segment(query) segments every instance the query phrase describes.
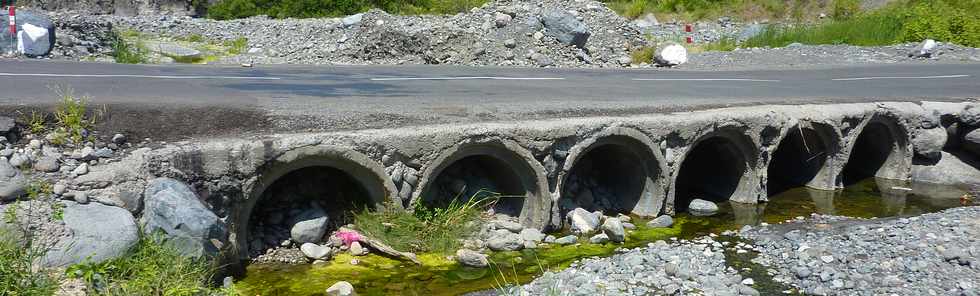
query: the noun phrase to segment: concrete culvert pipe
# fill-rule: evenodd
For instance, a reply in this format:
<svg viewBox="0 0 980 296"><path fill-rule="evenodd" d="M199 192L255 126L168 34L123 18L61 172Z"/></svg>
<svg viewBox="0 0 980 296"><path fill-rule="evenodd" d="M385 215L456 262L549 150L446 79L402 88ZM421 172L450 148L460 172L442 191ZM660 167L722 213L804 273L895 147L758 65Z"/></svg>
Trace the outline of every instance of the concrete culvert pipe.
<svg viewBox="0 0 980 296"><path fill-rule="evenodd" d="M773 153L769 162L767 176L767 187L768 195L774 195L795 187L806 186L816 183L813 187L823 189L832 189L825 188L826 180L817 180L820 173L826 169L825 163L828 158L833 156L836 144L828 131L820 131L816 129L829 129L829 127L796 125L790 128Z"/></svg>
<svg viewBox="0 0 980 296"><path fill-rule="evenodd" d="M586 142L587 148L573 151L566 166L570 168L561 175L559 208L562 217L576 208L583 208L589 211L601 211L607 215L621 214L634 214L642 216L656 216L662 211L665 194L661 180L662 164L649 145L628 136L614 135L601 138L594 142Z"/></svg>
<svg viewBox="0 0 980 296"><path fill-rule="evenodd" d="M323 242L325 237L342 225L353 222L350 214L357 211L385 206L385 201L389 196L393 196L394 186L384 174L383 167L363 154L344 149L328 147L306 147L290 151L268 163L255 183L251 184L250 196L232 218L232 226L240 259L284 261L294 260L305 263L304 257L292 258L285 256L264 256L268 250L283 246L296 247L306 242L317 243Z"/></svg>
<svg viewBox="0 0 980 296"><path fill-rule="evenodd" d="M743 136L730 131L709 136L695 143L693 147L689 150L682 161L674 183L673 205L675 211L687 211L688 205L693 199L700 199L715 202L722 202L732 199L737 199L744 202L754 202L756 197L755 191L759 186L755 183L757 179L753 178L756 159L755 149L750 140Z"/></svg>
<svg viewBox="0 0 980 296"><path fill-rule="evenodd" d="M889 179L904 179L911 161L906 161L907 155L905 134L895 123L888 120L876 117L866 124L851 147L847 162L840 174L842 185L848 186L869 178L874 177Z"/></svg>
<svg viewBox="0 0 980 296"><path fill-rule="evenodd" d="M451 150L435 161L435 165L426 169L421 182L424 186L417 192L411 204L438 208L448 206L454 199L463 202L476 198L497 197L492 209L494 213L517 217L523 225L542 229L546 224L550 204L543 169L528 152L513 144L497 143L464 144Z"/></svg>

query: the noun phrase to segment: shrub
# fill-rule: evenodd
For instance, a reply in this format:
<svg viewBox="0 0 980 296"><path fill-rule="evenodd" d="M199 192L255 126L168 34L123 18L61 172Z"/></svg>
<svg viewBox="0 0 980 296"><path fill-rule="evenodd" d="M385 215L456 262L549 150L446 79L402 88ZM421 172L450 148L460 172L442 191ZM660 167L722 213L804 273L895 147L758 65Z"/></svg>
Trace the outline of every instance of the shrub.
<svg viewBox="0 0 980 296"><path fill-rule="evenodd" d="M139 40L132 44L126 41L122 36L123 34L117 33L111 41L112 55L117 63L132 64L139 64L146 63L150 60L148 58L149 52L145 45Z"/></svg>
<svg viewBox="0 0 980 296"><path fill-rule="evenodd" d="M449 14L463 12L487 2L487 0L273 0L269 1L257 0L223 0L210 7L208 11L208 17L221 20L241 18L265 14L272 17L281 18L293 17L298 18L333 17L348 15L366 11L372 8L378 8L394 14Z"/></svg>
<svg viewBox="0 0 980 296"><path fill-rule="evenodd" d="M398 250L405 250L413 252L433 252L450 253L456 251L460 245L459 239L469 237L478 229L482 210L492 204L496 200L496 196L485 198L477 198L484 195L487 191L482 191L465 201L454 199L447 206L439 208L432 208L417 204L412 212L395 209L390 206L378 211L370 211L366 210L355 214L355 227L365 235L379 240Z"/></svg>
<svg viewBox="0 0 980 296"><path fill-rule="evenodd" d="M652 63L656 54L656 47L640 47L642 48L634 49L631 53L632 63L636 64L645 63Z"/></svg>
<svg viewBox="0 0 980 296"><path fill-rule="evenodd" d="M978 14L980 10L975 7L971 11L970 7L957 8L944 1L934 2L919 2L901 16L907 20L899 34L898 40L905 42L916 42L926 39L933 39L960 44L965 46L980 47L980 18ZM980 1L971 1L979 4Z"/></svg>
<svg viewBox="0 0 980 296"><path fill-rule="evenodd" d="M846 19L856 15L860 12L860 0L833 0L831 7L831 16L835 19Z"/></svg>
<svg viewBox="0 0 980 296"><path fill-rule="evenodd" d="M234 55L241 54L247 50L248 43L248 39L244 37L239 37L239 38L225 42L224 46L228 47L228 53Z"/></svg>
<svg viewBox="0 0 980 296"><path fill-rule="evenodd" d="M55 90L61 98L56 108L54 115L60 130L64 131L74 143L82 143L89 136L88 131L95 125L95 120L87 115L87 104L85 98L75 98L72 88L62 88Z"/></svg>

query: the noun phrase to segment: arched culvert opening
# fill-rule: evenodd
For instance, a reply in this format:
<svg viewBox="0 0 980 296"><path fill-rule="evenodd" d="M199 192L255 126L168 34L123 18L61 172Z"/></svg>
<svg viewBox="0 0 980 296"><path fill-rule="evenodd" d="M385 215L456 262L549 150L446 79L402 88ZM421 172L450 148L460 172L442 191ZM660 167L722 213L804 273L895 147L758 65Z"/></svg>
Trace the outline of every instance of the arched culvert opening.
<svg viewBox="0 0 980 296"><path fill-rule="evenodd" d="M756 158L755 150L750 140L739 134L727 132L710 136L698 142L694 146L685 156L682 162L674 184L673 206L675 211L686 211L689 203L694 199L702 199L717 202L721 202L737 198L746 202L754 201L756 197L755 191L758 186L752 172Z"/></svg>
<svg viewBox="0 0 980 296"><path fill-rule="evenodd" d="M772 154L767 173L767 191L770 196L783 192L794 187L805 186L813 183L827 183L816 179L824 169L826 160L833 155L833 148L836 144L829 135L833 135L825 131L818 131L818 129L824 130L828 128L818 126L798 125L791 128ZM821 184L816 188L828 187Z"/></svg>
<svg viewBox="0 0 980 296"><path fill-rule="evenodd" d="M529 227L543 228L547 221L547 211L550 206L543 170L530 154L513 144L495 142L462 145L448 151L434 162L436 165L426 169L422 181L424 185L414 198L411 204L437 208L445 207L454 200L465 202L473 198L498 197L492 207L493 213L517 218L522 223Z"/></svg>
<svg viewBox="0 0 980 296"><path fill-rule="evenodd" d="M662 211L664 192L660 183L662 171L658 159L649 145L631 137L615 135L601 138L576 154L570 164L571 168L561 182L559 207L562 217L568 212L579 207L591 211L600 211L608 215L621 214L634 214L642 216L656 216Z"/></svg>
<svg viewBox="0 0 980 296"><path fill-rule="evenodd" d="M844 186L851 185L872 177L876 177L888 179L901 179L903 168L907 166L905 159L905 140L898 126L892 123L876 117L866 124L855 141L850 151L847 162L841 173L841 181Z"/></svg>
<svg viewBox="0 0 980 296"><path fill-rule="evenodd" d="M304 242L323 243L332 232L341 226L353 222L351 214L357 211L384 206L384 200L394 192L394 185L384 177L383 167L362 154L351 151L319 147L309 147L290 151L271 162L267 168L252 187L250 198L245 201L238 215L238 223L232 223L240 255L248 259L260 261L305 262L306 258L298 248Z"/></svg>

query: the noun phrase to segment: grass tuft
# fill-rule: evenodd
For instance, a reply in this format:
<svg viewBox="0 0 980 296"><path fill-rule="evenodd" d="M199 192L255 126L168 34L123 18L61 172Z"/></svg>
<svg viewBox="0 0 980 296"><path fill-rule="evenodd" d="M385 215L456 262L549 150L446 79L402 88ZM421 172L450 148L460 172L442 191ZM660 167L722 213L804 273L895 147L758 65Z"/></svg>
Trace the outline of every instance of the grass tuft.
<svg viewBox="0 0 980 296"><path fill-rule="evenodd" d="M75 143L81 143L86 140L91 136L89 132L96 123L95 117L88 117L87 99L75 97L72 89L68 87L54 89L61 99L56 107L54 115L58 126L60 130L67 134L68 138Z"/></svg>
<svg viewBox="0 0 980 296"><path fill-rule="evenodd" d="M227 41L223 44L228 48L228 53L232 55L237 55L246 52L248 44L248 39L244 37L239 37L239 38L232 40Z"/></svg>
<svg viewBox="0 0 980 296"><path fill-rule="evenodd" d="M634 64L649 63L653 63L656 53L656 47L641 47L631 51L631 55L632 63Z"/></svg>
<svg viewBox="0 0 980 296"><path fill-rule="evenodd" d="M470 236L479 229L479 223L482 211L496 201L498 195L482 198L477 197L486 195L487 191L480 191L475 196L464 201L453 199L446 207L430 208L417 203L412 212L395 209L390 206L377 211L363 211L354 214L355 227L367 236L377 239L396 249L414 252L428 252L451 253L456 251L461 245L459 240Z"/></svg>
<svg viewBox="0 0 980 296"><path fill-rule="evenodd" d="M83 280L86 284L90 295L171 295L175 296L212 295L218 292L210 286L215 269L210 262L204 259L197 259L184 256L171 244L154 235L142 235L139 241L128 254L120 258L98 263L89 262L73 265L66 270L66 276Z"/></svg>
<svg viewBox="0 0 980 296"><path fill-rule="evenodd" d="M149 51L138 36L139 34L135 32L127 31L129 32L116 33L111 43L112 50L112 55L117 63L130 64L141 64L149 62ZM125 37L131 37L135 35L137 40L133 43L130 43L125 40Z"/></svg>

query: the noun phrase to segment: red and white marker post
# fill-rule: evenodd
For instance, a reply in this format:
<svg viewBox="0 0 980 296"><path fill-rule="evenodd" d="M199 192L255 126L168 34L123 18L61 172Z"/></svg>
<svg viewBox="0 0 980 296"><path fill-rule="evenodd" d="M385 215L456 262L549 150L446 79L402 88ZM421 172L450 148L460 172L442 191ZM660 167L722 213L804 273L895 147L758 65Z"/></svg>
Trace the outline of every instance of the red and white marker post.
<svg viewBox="0 0 980 296"><path fill-rule="evenodd" d="M685 25L686 39L686 43L688 44L692 44L693 42L693 27L691 24L687 24Z"/></svg>

